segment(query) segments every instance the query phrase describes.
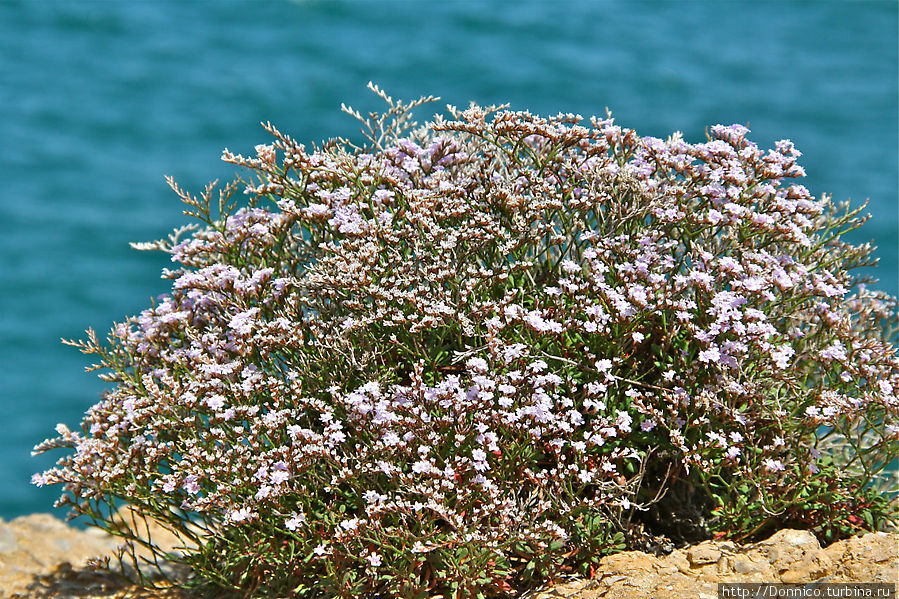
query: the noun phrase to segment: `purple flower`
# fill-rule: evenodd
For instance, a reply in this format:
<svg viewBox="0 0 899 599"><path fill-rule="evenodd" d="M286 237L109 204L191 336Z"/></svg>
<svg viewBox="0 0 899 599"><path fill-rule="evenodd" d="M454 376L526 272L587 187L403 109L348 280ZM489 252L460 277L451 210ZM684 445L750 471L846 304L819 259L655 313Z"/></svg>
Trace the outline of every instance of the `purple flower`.
<svg viewBox="0 0 899 599"><path fill-rule="evenodd" d="M721 357L720 350L716 347L712 347L707 350L700 351L698 357L699 361L704 363L708 363L710 362L715 363L720 361Z"/></svg>
<svg viewBox="0 0 899 599"><path fill-rule="evenodd" d="M790 345L784 345L771 352L771 356L778 368L785 369L789 366L791 357L795 354L795 350Z"/></svg>
<svg viewBox="0 0 899 599"><path fill-rule="evenodd" d="M209 397L205 400L206 405L211 409L217 411L223 407L225 403L225 398L218 394L216 394Z"/></svg>
<svg viewBox="0 0 899 599"><path fill-rule="evenodd" d="M776 472L783 471L785 468L783 463L779 460L768 458L764 460L764 467L766 471L771 472Z"/></svg>
<svg viewBox="0 0 899 599"><path fill-rule="evenodd" d="M184 479L182 486L187 492L193 495L199 493L200 487L198 481L198 477L194 475L190 475Z"/></svg>
<svg viewBox="0 0 899 599"><path fill-rule="evenodd" d="M468 369L473 372L479 373L483 373L487 372L488 366L487 362L483 358L477 357L472 357L465 363Z"/></svg>
<svg viewBox="0 0 899 599"><path fill-rule="evenodd" d="M427 473L431 471L434 465L428 460L419 460L412 465L412 471L417 474Z"/></svg>
<svg viewBox="0 0 899 599"><path fill-rule="evenodd" d="M255 517L255 514L248 508L245 507L230 511L226 517L227 521L234 523L237 523L249 520Z"/></svg>
<svg viewBox="0 0 899 599"><path fill-rule="evenodd" d="M380 554L374 552L369 554L366 558L368 562L371 567L378 567L382 565L382 558Z"/></svg>
<svg viewBox="0 0 899 599"><path fill-rule="evenodd" d="M296 531L306 520L305 514L301 513L293 513L289 518L285 520L285 526L288 530L292 531Z"/></svg>

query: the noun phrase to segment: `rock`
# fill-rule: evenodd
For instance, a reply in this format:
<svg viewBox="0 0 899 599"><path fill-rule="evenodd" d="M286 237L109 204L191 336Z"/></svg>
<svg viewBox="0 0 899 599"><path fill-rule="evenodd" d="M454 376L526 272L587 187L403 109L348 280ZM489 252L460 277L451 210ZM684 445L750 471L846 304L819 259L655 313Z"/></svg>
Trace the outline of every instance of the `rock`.
<svg viewBox="0 0 899 599"><path fill-rule="evenodd" d="M669 565L675 567L681 574L689 574L691 565L688 559L683 552L678 550L673 552L660 560L660 563L663 568L667 568Z"/></svg>
<svg viewBox="0 0 899 599"><path fill-rule="evenodd" d="M654 571L654 561L651 555L638 551L620 553L608 556L602 560L603 572L608 576L624 575L628 576L632 576L639 572L650 573Z"/></svg>
<svg viewBox="0 0 899 599"><path fill-rule="evenodd" d="M736 575L750 575L759 581L770 581L774 580L774 574L772 570L771 565L768 561L761 557L753 555L741 555L728 559L729 570Z"/></svg>
<svg viewBox="0 0 899 599"><path fill-rule="evenodd" d="M781 582L790 583L809 582L827 575L832 568L831 559L821 551L821 547L814 535L807 531L783 530L777 533L767 540L758 544L759 550L766 555L776 576Z"/></svg>
<svg viewBox="0 0 899 599"><path fill-rule="evenodd" d="M72 562L81 565L94 556L108 553L116 547L110 540L88 536L81 532L48 515L34 515L15 519L10 522L0 523L0 588L9 594L24 590L33 580L35 574L45 574L63 562Z"/></svg>
<svg viewBox="0 0 899 599"><path fill-rule="evenodd" d="M122 540L97 530L81 530L67 525L62 521L48 514L36 514L17 518L9 522L0 521L0 598L86 596L82 591L103 592L99 596L110 597L108 593L127 586L124 580L91 567L91 562L97 558L114 558ZM177 544L174 536L151 524L150 532L165 550L172 550ZM74 584L79 593L75 594L71 588ZM167 574L177 574L171 568Z"/></svg>
<svg viewBox="0 0 899 599"><path fill-rule="evenodd" d="M15 551L19 545L15 535L6 523L0 520L0 556Z"/></svg>
<svg viewBox="0 0 899 599"><path fill-rule="evenodd" d="M704 542L687 550L687 559L692 566L700 566L710 564L717 564L722 556L720 549L710 542Z"/></svg>
<svg viewBox="0 0 899 599"><path fill-rule="evenodd" d="M823 551L834 564L832 582L865 581L899 582L899 534L873 533L860 537L856 537L837 542Z"/></svg>
<svg viewBox="0 0 899 599"><path fill-rule="evenodd" d="M593 580L582 582L579 592L565 595L571 599L678 599L685 597L717 599L717 583L764 582L782 582L805 583L816 581L837 582L899 582L899 533L875 533L842 541L823 550L814 536L807 531L782 530L763 542L741 547L728 542L707 541L660 558L640 552L623 553L602 559ZM546 591L537 595L535 599L547 599L558 596Z"/></svg>

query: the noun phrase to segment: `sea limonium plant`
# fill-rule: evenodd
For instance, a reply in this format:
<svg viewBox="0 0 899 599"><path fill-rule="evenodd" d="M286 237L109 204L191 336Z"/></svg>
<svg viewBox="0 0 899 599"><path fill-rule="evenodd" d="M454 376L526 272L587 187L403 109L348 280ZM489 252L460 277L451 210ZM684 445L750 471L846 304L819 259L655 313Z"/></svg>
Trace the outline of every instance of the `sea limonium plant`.
<svg viewBox="0 0 899 599"><path fill-rule="evenodd" d="M800 152L787 140L762 150L742 125L712 126L702 143L645 137L606 118L542 117L502 107L455 109L419 128L410 111L434 98L401 103L370 86L388 104L383 115L343 108L362 122L365 144L338 139L309 148L266 124L273 141L251 155L222 154L242 171L235 183L194 196L169 181L198 222L161 241L135 245L171 254L171 291L138 315L114 326L105 341L93 333L73 344L92 356L109 389L75 431L62 424L35 452L64 448L57 466L33 477L37 485L62 485L60 506L125 539L124 552L144 574L158 559L179 562L191 573L178 583L243 597L509 597L569 575L590 576L600 556L627 548L658 548L714 537L751 541L782 527L808 528L825 541L890 525L897 506L883 482L899 447L899 368L896 299L874 290L856 268L873 264L871 246L847 244L842 235L862 225L861 213L801 186ZM182 550L169 554L121 517L124 504L183 539Z"/></svg>

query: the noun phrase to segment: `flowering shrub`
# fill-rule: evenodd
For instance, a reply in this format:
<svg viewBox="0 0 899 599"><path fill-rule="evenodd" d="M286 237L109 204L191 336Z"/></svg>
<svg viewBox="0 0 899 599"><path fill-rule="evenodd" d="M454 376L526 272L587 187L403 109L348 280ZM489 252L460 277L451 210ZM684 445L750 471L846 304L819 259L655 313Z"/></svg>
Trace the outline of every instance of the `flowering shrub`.
<svg viewBox="0 0 899 599"><path fill-rule="evenodd" d="M58 435L35 449L69 448L57 467L34 477L37 484L63 484L73 514L191 567L195 582L252 596L506 596L567 573L588 574L601 555L627 547L720 536L749 540L784 526L809 528L828 538L883 526L895 510L876 482L896 454L899 371L896 301L867 288L851 269L870 263L870 247L848 245L839 236L861 224L858 210L840 209L788 180L803 176L794 144L783 140L767 152L748 140L746 127L715 125L703 144L643 137L606 119L562 115L550 118L474 105L416 129L408 111L427 100L399 104L374 88L389 104L388 113L362 118L370 145L334 141L310 150L268 125L274 141L249 158L225 151L223 160L249 169L254 178L194 197L171 184L203 225L141 247L170 251L172 291L138 316L115 326L104 344L93 333L77 347L98 357L103 379L115 384L74 432L59 424ZM169 556L122 525L114 514L124 501L185 539L184 554ZM237 187L245 186L246 202L231 201Z"/></svg>

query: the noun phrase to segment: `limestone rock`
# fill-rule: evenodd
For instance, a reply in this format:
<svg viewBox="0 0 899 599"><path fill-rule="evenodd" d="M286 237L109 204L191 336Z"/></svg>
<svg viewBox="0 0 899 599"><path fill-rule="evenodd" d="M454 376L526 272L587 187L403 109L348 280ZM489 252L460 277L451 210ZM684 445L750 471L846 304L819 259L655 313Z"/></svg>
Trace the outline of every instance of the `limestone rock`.
<svg viewBox="0 0 899 599"><path fill-rule="evenodd" d="M687 558L692 567L696 567L711 564L717 564L722 556L720 549L710 542L704 542L687 550Z"/></svg>
<svg viewBox="0 0 899 599"><path fill-rule="evenodd" d="M83 530L75 528L48 514L35 514L17 518L7 523L0 518L0 599L23 597L83 597L96 596L109 597L111 592L130 586L123 578L112 576L107 572L92 567L95 560L98 565L103 558L110 558L115 565L117 552L122 540L95 529ZM180 545L175 536L151 523L147 529L164 550L171 550ZM178 574L176 568L168 568L168 575Z"/></svg>
<svg viewBox="0 0 899 599"><path fill-rule="evenodd" d="M899 583L899 534L873 533L864 536L851 538L835 543L823 551L833 564L831 582L867 581Z"/></svg>
<svg viewBox="0 0 899 599"><path fill-rule="evenodd" d="M572 583L568 583L566 597L574 599L678 599L685 597L717 599L717 583L765 582L806 583L815 581L828 582L876 582L899 583L899 533L875 533L842 541L823 550L813 535L807 531L782 530L763 542L740 547L730 542L707 541L662 557L656 557L640 552L629 552L603 558L592 580L580 582L580 588L572 594ZM537 595L536 599L548 599L559 596L551 589Z"/></svg>
<svg viewBox="0 0 899 599"><path fill-rule="evenodd" d="M0 521L0 588L9 595L25 591L36 575L48 573L58 565L66 562L83 567L89 559L96 556L113 553L117 545L110 539L86 534L49 515L38 514L30 516L17 518L9 522Z"/></svg>
<svg viewBox="0 0 899 599"><path fill-rule="evenodd" d="M782 530L758 545L760 551L766 555L775 575L781 582L788 583L810 582L828 575L832 569L831 560L827 554L823 553L817 539L809 531Z"/></svg>

